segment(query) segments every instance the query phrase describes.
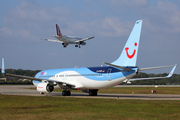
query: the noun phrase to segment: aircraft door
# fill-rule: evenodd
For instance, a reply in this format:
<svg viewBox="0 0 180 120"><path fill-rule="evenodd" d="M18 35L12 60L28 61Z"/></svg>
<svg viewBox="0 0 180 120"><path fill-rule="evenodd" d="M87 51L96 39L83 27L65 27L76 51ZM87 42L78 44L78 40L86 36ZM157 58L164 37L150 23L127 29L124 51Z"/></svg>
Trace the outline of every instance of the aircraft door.
<svg viewBox="0 0 180 120"><path fill-rule="evenodd" d="M62 81L63 80L67 80L67 79L68 74L67 73L63 73Z"/></svg>
<svg viewBox="0 0 180 120"><path fill-rule="evenodd" d="M108 69L107 74L107 80L110 81L111 79L111 73L112 69Z"/></svg>

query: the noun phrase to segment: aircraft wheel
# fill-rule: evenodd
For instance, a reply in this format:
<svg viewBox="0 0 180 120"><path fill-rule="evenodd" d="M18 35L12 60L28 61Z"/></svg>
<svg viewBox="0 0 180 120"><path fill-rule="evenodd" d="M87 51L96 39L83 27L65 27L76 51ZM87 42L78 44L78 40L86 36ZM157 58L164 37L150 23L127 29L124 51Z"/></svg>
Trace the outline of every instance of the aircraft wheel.
<svg viewBox="0 0 180 120"><path fill-rule="evenodd" d="M75 45L75 47L78 47L78 45Z"/></svg>
<svg viewBox="0 0 180 120"><path fill-rule="evenodd" d="M66 96L67 94L67 93L64 89L62 92L62 96Z"/></svg>
<svg viewBox="0 0 180 120"><path fill-rule="evenodd" d="M71 92L70 91L66 91L67 96L70 96L71 94Z"/></svg>
<svg viewBox="0 0 180 120"><path fill-rule="evenodd" d="M94 92L93 96L97 96L97 91L94 91Z"/></svg>
<svg viewBox="0 0 180 120"><path fill-rule="evenodd" d="M93 91L89 91L89 96L93 96Z"/></svg>
<svg viewBox="0 0 180 120"><path fill-rule="evenodd" d="M97 96L97 90L90 90L89 92L89 96Z"/></svg>

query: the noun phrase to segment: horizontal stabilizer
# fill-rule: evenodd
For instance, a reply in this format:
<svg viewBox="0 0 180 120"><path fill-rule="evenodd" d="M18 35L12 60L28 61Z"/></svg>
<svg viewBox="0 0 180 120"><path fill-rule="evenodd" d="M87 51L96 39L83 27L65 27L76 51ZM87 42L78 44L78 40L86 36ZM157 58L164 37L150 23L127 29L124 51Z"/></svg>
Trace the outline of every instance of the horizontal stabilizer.
<svg viewBox="0 0 180 120"><path fill-rule="evenodd" d="M157 69L162 68L171 67L175 65L170 65L168 66L161 66L155 67L143 68L139 69L139 71L149 70L153 69Z"/></svg>
<svg viewBox="0 0 180 120"><path fill-rule="evenodd" d="M128 68L116 65L110 63L104 62L102 63L115 67L123 69L123 71L131 71L133 69L129 68Z"/></svg>
<svg viewBox="0 0 180 120"><path fill-rule="evenodd" d="M146 80L155 79L159 79L168 78L172 76L174 72L177 65L178 64L174 65L173 69L172 69L168 75L164 77L157 77L143 78L136 78L130 79L127 81L131 81L142 80ZM155 67L154 66L154 68L155 68Z"/></svg>
<svg viewBox="0 0 180 120"><path fill-rule="evenodd" d="M46 39L42 39L45 40L52 42L58 42L62 43L62 42L58 40Z"/></svg>

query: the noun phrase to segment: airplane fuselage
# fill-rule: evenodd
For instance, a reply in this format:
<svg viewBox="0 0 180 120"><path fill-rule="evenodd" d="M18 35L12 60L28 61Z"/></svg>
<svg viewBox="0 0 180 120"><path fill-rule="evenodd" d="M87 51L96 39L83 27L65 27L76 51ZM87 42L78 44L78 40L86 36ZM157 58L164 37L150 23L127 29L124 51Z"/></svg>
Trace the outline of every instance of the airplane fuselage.
<svg viewBox="0 0 180 120"><path fill-rule="evenodd" d="M123 82L123 81L132 77L137 74L137 67L132 67L134 68L130 71L123 71L117 68L116 68L109 66L106 66L102 67L91 67L75 68L57 69L44 70L36 74L35 78L55 80L60 81L65 83L69 83L73 86L74 85L74 87L71 88L73 89L102 89L112 87L116 85L118 85ZM33 81L33 83L36 87L40 82L36 81Z"/></svg>

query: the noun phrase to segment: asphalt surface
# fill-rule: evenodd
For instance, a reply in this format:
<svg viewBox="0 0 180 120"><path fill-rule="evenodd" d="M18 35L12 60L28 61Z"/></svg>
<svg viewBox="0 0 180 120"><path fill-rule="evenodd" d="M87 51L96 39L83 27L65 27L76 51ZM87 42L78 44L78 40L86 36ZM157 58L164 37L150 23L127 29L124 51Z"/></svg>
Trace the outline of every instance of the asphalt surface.
<svg viewBox="0 0 180 120"><path fill-rule="evenodd" d="M54 92L41 95L40 95L38 91L33 89L28 89L31 88L36 88L32 85L0 85L0 95L17 95L34 96L46 96L63 97L70 97L81 98L93 98L110 99L130 99L147 100L180 100L180 95L178 94L116 94L102 93L98 93L98 95L96 96L89 96L88 93L77 93L73 92L72 91L71 96L62 96L61 92Z"/></svg>

